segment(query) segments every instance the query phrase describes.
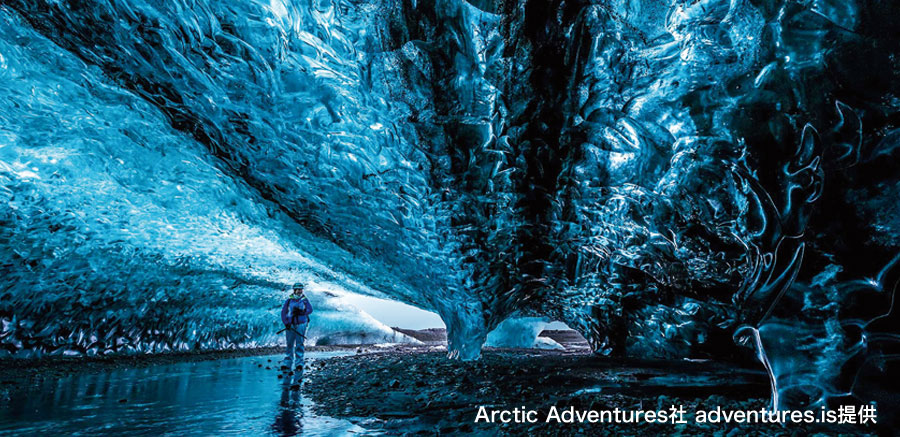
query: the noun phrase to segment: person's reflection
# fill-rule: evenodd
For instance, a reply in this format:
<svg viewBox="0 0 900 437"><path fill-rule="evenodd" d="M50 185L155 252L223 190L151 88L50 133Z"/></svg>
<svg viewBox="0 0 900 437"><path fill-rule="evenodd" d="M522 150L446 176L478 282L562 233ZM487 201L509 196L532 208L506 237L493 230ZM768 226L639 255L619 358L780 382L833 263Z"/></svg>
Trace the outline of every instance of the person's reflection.
<svg viewBox="0 0 900 437"><path fill-rule="evenodd" d="M282 382L282 394L275 420L272 427L277 435L286 436L293 436L302 434L302 417L303 415L301 401L300 386L302 379L302 366L296 372L286 372L281 380Z"/></svg>

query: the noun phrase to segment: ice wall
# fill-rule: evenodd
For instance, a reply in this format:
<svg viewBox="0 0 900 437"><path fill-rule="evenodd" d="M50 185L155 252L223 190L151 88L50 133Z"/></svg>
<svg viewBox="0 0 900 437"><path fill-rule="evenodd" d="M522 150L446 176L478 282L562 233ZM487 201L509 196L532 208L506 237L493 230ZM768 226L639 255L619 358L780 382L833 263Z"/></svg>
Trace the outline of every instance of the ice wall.
<svg viewBox="0 0 900 437"><path fill-rule="evenodd" d="M101 73L32 30L13 11L2 9L0 35L3 128L0 137L0 224L2 287L3 354L26 356L37 354L78 354L239 347L272 344L286 282L332 280L361 293L364 287L328 267L306 251L334 252L349 262L353 256L305 231L273 204L217 167L218 160L192 137L171 127L163 112L131 92L110 84ZM385 342L395 333L356 309L347 308L328 326L320 326L321 335L369 335L374 341ZM337 304L322 308L326 316Z"/></svg>

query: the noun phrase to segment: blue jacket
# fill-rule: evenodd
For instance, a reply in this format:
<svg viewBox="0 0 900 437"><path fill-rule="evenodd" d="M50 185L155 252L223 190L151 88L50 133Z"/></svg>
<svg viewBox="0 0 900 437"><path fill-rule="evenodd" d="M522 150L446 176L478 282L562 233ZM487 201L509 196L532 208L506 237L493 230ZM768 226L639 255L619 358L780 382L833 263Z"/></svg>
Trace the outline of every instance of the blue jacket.
<svg viewBox="0 0 900 437"><path fill-rule="evenodd" d="M312 313L313 309L308 299L305 295L302 296L292 295L284 302L281 313L281 318L284 325L296 325L308 323L310 314Z"/></svg>

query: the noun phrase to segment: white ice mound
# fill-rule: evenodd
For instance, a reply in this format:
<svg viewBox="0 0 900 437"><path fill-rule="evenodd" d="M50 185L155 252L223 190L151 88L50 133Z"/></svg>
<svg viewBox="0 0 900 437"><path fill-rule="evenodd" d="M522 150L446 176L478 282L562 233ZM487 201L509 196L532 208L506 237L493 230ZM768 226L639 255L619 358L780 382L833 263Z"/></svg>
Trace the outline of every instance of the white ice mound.
<svg viewBox="0 0 900 437"><path fill-rule="evenodd" d="M421 344L420 341L394 330L376 319L364 311L344 301L341 295L327 291L317 290L310 290L309 296L314 309L307 334L307 345L369 344L394 343L404 343Z"/></svg>

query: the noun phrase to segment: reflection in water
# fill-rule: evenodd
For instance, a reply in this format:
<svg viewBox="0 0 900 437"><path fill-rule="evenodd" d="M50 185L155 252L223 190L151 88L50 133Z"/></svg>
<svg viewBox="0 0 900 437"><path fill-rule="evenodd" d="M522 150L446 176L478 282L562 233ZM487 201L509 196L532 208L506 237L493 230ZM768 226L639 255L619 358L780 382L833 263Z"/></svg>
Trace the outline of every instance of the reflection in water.
<svg viewBox="0 0 900 437"><path fill-rule="evenodd" d="M322 436L372 433L346 421L314 414L310 400L303 397L301 392L302 372L282 375L277 366L279 356L182 363L141 368L119 369L96 373L73 374L58 379L46 378L37 385L24 384L10 393L10 400L0 402L0 435L66 435L79 434L102 435L239 435ZM307 366L309 361L339 354L337 353L306 353Z"/></svg>
<svg viewBox="0 0 900 437"><path fill-rule="evenodd" d="M303 369L302 364L296 372L287 372L284 378L282 378L282 393L278 411L272 427L276 434L283 436L293 436L301 434L303 429L302 422L303 414L300 391L302 381Z"/></svg>

